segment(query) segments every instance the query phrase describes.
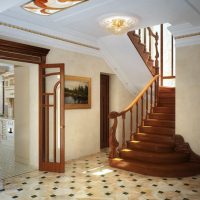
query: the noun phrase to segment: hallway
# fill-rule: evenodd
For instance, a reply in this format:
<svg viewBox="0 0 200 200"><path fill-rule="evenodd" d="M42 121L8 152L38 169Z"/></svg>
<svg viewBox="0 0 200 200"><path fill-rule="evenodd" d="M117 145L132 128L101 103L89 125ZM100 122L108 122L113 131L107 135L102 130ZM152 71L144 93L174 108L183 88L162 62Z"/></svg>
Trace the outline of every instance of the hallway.
<svg viewBox="0 0 200 200"><path fill-rule="evenodd" d="M100 200L145 200L149 199L154 200L198 200L200 195L200 176L176 179L177 178L160 178L140 175L138 174L112 168L108 166L107 157L108 155L105 151L97 154L68 162L66 166L66 171L64 174L35 171L11 178L5 180L5 191L0 191L0 199L6 200L11 199L18 199L22 200L35 199L41 200L54 199L71 199L75 200L82 199L87 200L91 199Z"/></svg>

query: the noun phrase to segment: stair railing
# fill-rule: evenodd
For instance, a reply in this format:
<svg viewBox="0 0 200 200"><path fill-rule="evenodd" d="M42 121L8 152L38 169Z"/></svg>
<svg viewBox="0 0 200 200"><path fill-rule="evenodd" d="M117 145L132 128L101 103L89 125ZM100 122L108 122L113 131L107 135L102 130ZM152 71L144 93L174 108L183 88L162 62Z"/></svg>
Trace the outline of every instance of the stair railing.
<svg viewBox="0 0 200 200"><path fill-rule="evenodd" d="M167 30L168 24L161 24L160 26L152 27L143 28L136 30L128 32L128 35L133 44L142 58L152 75L160 74L160 85L162 86L168 84L169 80L171 80L171 85L175 77L174 54L175 50L174 39L173 35ZM157 32L154 32L156 28ZM171 60L170 62L170 58L171 56ZM165 55L168 54L167 56Z"/></svg>
<svg viewBox="0 0 200 200"><path fill-rule="evenodd" d="M154 76L159 73L159 56L158 43L159 39L158 32L154 33L150 27L146 27L148 28L139 29L135 31L132 31L128 32L128 35L130 39L134 45L143 60L147 66L152 75Z"/></svg>
<svg viewBox="0 0 200 200"><path fill-rule="evenodd" d="M127 148L126 147L126 142L127 132L129 133L130 140L133 140L135 135L139 132L139 128L143 125L143 121L148 118L148 114L154 109L152 108L157 106L157 103L159 75L155 75L144 88L138 95L131 103L130 105L121 112L112 112L109 114L109 118L113 120L113 124L111 128L110 127L109 138L109 148L110 146L109 158L114 158L118 157L119 151L121 149ZM122 131L118 130L118 123L121 119L122 127ZM119 144L119 140L116 139L120 137L120 135L122 139L121 144ZM118 132L119 136L116 136L117 130ZM128 130L128 132L127 129L127 125L129 125Z"/></svg>

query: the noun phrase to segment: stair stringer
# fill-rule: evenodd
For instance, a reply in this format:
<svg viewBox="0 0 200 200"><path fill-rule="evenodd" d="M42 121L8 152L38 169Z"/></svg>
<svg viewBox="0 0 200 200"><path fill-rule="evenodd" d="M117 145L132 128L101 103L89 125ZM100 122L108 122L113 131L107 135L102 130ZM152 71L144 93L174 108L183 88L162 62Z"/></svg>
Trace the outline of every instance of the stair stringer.
<svg viewBox="0 0 200 200"><path fill-rule="evenodd" d="M190 154L190 162L200 163L200 156L193 151L190 146L189 143L185 142L184 137L181 135L176 134L175 137L175 142L176 148L175 146L175 151L180 152L185 152Z"/></svg>

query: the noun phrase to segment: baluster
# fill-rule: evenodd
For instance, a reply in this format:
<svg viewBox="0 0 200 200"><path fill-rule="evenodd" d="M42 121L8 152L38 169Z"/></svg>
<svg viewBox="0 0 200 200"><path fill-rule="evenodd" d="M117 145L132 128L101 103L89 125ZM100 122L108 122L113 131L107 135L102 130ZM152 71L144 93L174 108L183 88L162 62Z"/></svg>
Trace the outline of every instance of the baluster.
<svg viewBox="0 0 200 200"><path fill-rule="evenodd" d="M146 28L144 28L144 44L146 48Z"/></svg>
<svg viewBox="0 0 200 200"><path fill-rule="evenodd" d="M156 53L155 58L155 62L156 74L159 74L159 64L158 57L159 59L158 45L158 38L159 40L158 32L156 32L155 39L155 47Z"/></svg>
<svg viewBox="0 0 200 200"><path fill-rule="evenodd" d="M153 102L152 90L152 86L151 84L150 91L150 108L151 106L150 112L152 112Z"/></svg>
<svg viewBox="0 0 200 200"><path fill-rule="evenodd" d="M139 32L138 32L141 39L141 29L139 29Z"/></svg>
<svg viewBox="0 0 200 200"><path fill-rule="evenodd" d="M146 95L146 120L148 116L148 90L147 88Z"/></svg>
<svg viewBox="0 0 200 200"><path fill-rule="evenodd" d="M157 81L155 81L154 84L154 96L155 94L154 101L154 107L158 106L157 105Z"/></svg>
<svg viewBox="0 0 200 200"><path fill-rule="evenodd" d="M174 76L174 45L173 34L171 37L172 42L171 45L171 54L172 52L171 57L171 76Z"/></svg>
<svg viewBox="0 0 200 200"><path fill-rule="evenodd" d="M151 33L149 29L149 48L150 60L151 58Z"/></svg>
<svg viewBox="0 0 200 200"><path fill-rule="evenodd" d="M143 124L143 118L144 120L143 113L143 95L141 98L141 127Z"/></svg>
<svg viewBox="0 0 200 200"><path fill-rule="evenodd" d="M134 139L133 126L133 111L131 107L130 112L130 140L132 141Z"/></svg>
<svg viewBox="0 0 200 200"><path fill-rule="evenodd" d="M122 129L122 147L123 149L126 148L125 137L125 120L126 116L125 113L123 114L122 115L123 124Z"/></svg>
<svg viewBox="0 0 200 200"><path fill-rule="evenodd" d="M139 127L138 118L138 101L136 104L136 133L140 132L139 131Z"/></svg>

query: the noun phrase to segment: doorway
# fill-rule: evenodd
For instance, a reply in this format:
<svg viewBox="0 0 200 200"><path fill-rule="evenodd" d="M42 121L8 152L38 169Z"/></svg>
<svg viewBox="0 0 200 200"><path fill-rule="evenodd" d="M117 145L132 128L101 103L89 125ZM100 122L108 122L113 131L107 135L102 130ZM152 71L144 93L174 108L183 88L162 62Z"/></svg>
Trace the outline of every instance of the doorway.
<svg viewBox="0 0 200 200"><path fill-rule="evenodd" d="M0 179L3 179L14 176L32 171L36 169L36 164L34 164L33 159L35 156L35 148L33 152L30 150L36 147L35 141L32 135L35 135L34 128L38 126L36 126L35 114L33 101L37 101L37 97L34 85L37 83L37 79L34 78L37 73L37 65L30 66L31 64L7 60L0 60L0 78L1 82L0 87L0 142ZM32 73L32 77L28 76Z"/></svg>
<svg viewBox="0 0 200 200"><path fill-rule="evenodd" d="M109 75L101 74L100 77L100 149L109 147L109 117L108 119L109 111Z"/></svg>

